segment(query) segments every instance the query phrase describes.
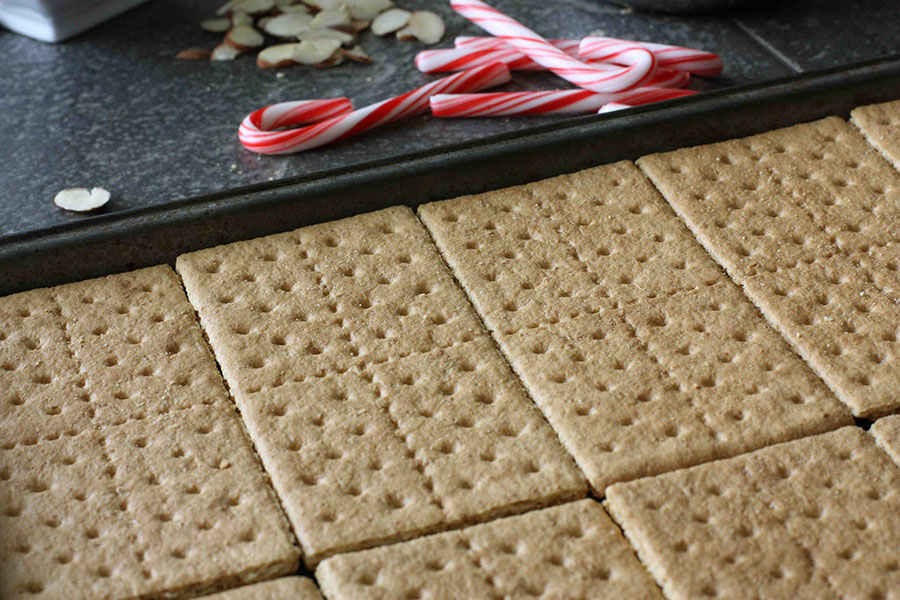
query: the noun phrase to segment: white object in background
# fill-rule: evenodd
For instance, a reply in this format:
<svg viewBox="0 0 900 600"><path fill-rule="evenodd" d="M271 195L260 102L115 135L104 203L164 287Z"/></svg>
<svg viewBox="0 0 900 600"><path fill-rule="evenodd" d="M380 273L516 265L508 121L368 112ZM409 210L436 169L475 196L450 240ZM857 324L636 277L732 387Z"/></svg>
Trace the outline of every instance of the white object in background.
<svg viewBox="0 0 900 600"><path fill-rule="evenodd" d="M148 0L0 0L0 24L17 33L46 42L57 42L62 41L147 1Z"/></svg>

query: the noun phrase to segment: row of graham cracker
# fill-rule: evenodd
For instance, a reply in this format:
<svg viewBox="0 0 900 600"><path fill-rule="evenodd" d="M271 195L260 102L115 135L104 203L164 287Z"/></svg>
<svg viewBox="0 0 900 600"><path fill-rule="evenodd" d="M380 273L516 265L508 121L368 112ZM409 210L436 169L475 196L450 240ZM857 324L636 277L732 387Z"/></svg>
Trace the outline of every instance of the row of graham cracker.
<svg viewBox="0 0 900 600"><path fill-rule="evenodd" d="M631 163L623 162L506 190L426 205L418 213L514 368L600 497L609 484L731 456L782 441L829 430L850 422L850 414L769 325L706 252L643 175Z"/></svg>
<svg viewBox="0 0 900 600"><path fill-rule="evenodd" d="M851 409L856 416L872 418L900 409L896 391L900 385L898 330L900 319L900 259L897 220L900 215L900 176L851 124L834 117L756 136L641 158L638 163L707 249L727 270L782 334ZM854 113L868 131L865 110Z"/></svg>
<svg viewBox="0 0 900 600"><path fill-rule="evenodd" d="M167 266L0 298L0 378L2 442L0 460L0 594L3 598L106 598L183 597L289 573L297 569L299 552L224 386L175 273Z"/></svg>
<svg viewBox="0 0 900 600"><path fill-rule="evenodd" d="M583 496L583 483L493 346L419 225L406 209L396 209L184 256L178 265L256 444L312 564L326 556ZM444 220L489 216L464 243L473 271L501 290L475 294L432 223L432 231L488 325L597 491L610 483L691 465L847 423L847 414L753 310L632 166L619 164L523 188L534 201L493 202L520 189L455 202L466 209ZM208 436L229 411L174 422L165 415L200 413L225 395L183 297L152 298L156 287L175 295L170 271L153 270L169 283L137 281L98 303L119 278L31 292L24 307L9 302L9 321L34 317L2 366L13 385L4 443L8 459L44 461L37 449L69 467L66 440L112 466L110 494L130 517L128 495L141 498L144 510L178 506L177 486L196 496L193 481L207 478L162 457L141 463L152 441L165 453L174 437ZM180 563L191 552L162 525L131 524L115 530L117 516L99 522L123 540L137 540L143 580L104 594L122 597L161 590L189 593L228 579L216 567L241 580L274 576L296 561L296 551L286 551L265 574L251 566L258 554L228 564ZM89 559L95 586L132 567ZM258 536L235 520L221 533L251 544ZM182 307L170 330L143 338L146 328L167 323L169 306ZM147 493L142 486L159 486L158 466L173 482L171 492ZM201 504L190 517L204 531L213 505ZM262 476L255 464L241 463L239 482ZM154 523L185 519L176 511L157 510ZM99 543L97 551L127 554L126 548ZM6 516L20 517L14 489ZM43 582L19 579L20 590L37 589ZM190 345L170 337L183 331L195 334ZM117 482L117 461L131 468ZM94 292L73 301L80 285ZM278 510L271 504L261 512L275 519ZM513 247L498 231L516 236ZM41 481L25 486L45 492Z"/></svg>
<svg viewBox="0 0 900 600"><path fill-rule="evenodd" d="M585 496L585 482L494 346L412 211L399 207L291 232L179 256L177 266L251 435L301 543L309 566L332 554L405 539L456 526Z"/></svg>
<svg viewBox="0 0 900 600"><path fill-rule="evenodd" d="M521 597L612 598L665 598L676 600L715 597L741 599L845 598L896 600L900 584L897 543L900 538L900 467L878 448L873 437L857 427L846 428L769 447L747 454L609 487L606 504L664 592L654 586L613 523L597 502L589 499L408 542L329 558L318 566L316 574L325 594L335 600L387 598L516 598ZM895 430L892 443L900 441Z"/></svg>
<svg viewBox="0 0 900 600"><path fill-rule="evenodd" d="M833 432L771 446L752 453L610 487L607 504L668 598L681 599L714 597L786 599L800 597L894 600L900 581L896 543L900 533L900 469L878 448L871 435L849 426ZM662 599L663 595L638 561L619 529L596 501L587 499L406 542L330 557L319 564L315 574L327 597L334 600L389 598L522 598L533 597ZM877 436L884 437L885 425L896 427L898 416L876 422ZM900 442L900 432L895 431L888 437L894 445ZM272 595L275 600L294 596ZM283 586L288 579L270 584Z"/></svg>

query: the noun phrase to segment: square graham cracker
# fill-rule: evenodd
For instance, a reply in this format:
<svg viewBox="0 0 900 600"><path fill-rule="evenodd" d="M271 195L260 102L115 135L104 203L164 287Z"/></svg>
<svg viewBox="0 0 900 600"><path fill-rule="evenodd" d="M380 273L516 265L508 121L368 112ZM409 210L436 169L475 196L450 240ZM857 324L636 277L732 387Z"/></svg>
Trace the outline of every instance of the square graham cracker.
<svg viewBox="0 0 900 600"><path fill-rule="evenodd" d="M611 484L741 453L775 443L836 428L851 421L848 412L770 327L710 257L633 163L622 162L536 183L422 206L419 213L449 264L515 369L599 496Z"/></svg>
<svg viewBox="0 0 900 600"><path fill-rule="evenodd" d="M336 556L323 561L316 570L317 577L327 596L334 600L380 598L386 599L425 598L441 599L470 598L514 598L547 597L563 599L598 598L661 599L661 595L616 526L598 503L592 500L583 500L563 505L381 548Z"/></svg>
<svg viewBox="0 0 900 600"><path fill-rule="evenodd" d="M900 169L900 101L893 101L884 103L858 107L851 112L851 120L861 131L869 142L883 154L896 168Z"/></svg>
<svg viewBox="0 0 900 600"><path fill-rule="evenodd" d="M897 545L900 534L900 470L865 431L851 427L773 446L749 454L636 481L610 486L606 504L669 599L712 597L786 599L802 597L828 598L893 599L900 586Z"/></svg>
<svg viewBox="0 0 900 600"><path fill-rule="evenodd" d="M278 579L259 583L203 597L203 600L321 600L322 596L315 584L311 579L304 577L285 577Z"/></svg>
<svg viewBox="0 0 900 600"><path fill-rule="evenodd" d="M309 566L334 553L356 550L582 497L587 484L498 352L435 249L426 232L409 209L399 207L282 234L183 255L176 263L260 454L303 547Z"/></svg>
<svg viewBox="0 0 900 600"><path fill-rule="evenodd" d="M885 417L875 422L871 428L871 433L875 436L878 443L894 460L900 466L900 414L895 416Z"/></svg>
<svg viewBox="0 0 900 600"><path fill-rule="evenodd" d="M900 400L895 392L900 383L897 335L900 312L900 280L897 257L900 209L900 175L846 122L833 117L756 136L640 158L639 164L707 249L723 265L779 331L858 417L876 417L900 408Z"/></svg>
<svg viewBox="0 0 900 600"><path fill-rule="evenodd" d="M295 570L299 555L288 526L232 404L174 272L166 266L0 298L3 334L13 342L4 358L15 368L0 372L4 390L16 394L22 403L4 403L6 428L0 453L0 564L3 598L129 598L156 595L177 598L284 574Z"/></svg>

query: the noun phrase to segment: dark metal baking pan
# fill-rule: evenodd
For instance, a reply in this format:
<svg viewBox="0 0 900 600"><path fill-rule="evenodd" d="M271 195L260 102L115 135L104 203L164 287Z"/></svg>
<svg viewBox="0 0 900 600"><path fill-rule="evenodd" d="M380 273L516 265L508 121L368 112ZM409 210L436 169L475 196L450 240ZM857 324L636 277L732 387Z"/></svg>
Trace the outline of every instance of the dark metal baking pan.
<svg viewBox="0 0 900 600"><path fill-rule="evenodd" d="M716 91L620 113L554 121L545 126L410 155L390 161L378 161L280 182L276 185L260 185L185 200L175 205L114 213L35 233L7 238L0 247L0 295L163 263L173 263L178 253L282 231L400 204L415 206L421 203L509 186L646 154L748 135L831 115L846 116L857 106L900 98L900 55L886 58L768 82Z"/></svg>

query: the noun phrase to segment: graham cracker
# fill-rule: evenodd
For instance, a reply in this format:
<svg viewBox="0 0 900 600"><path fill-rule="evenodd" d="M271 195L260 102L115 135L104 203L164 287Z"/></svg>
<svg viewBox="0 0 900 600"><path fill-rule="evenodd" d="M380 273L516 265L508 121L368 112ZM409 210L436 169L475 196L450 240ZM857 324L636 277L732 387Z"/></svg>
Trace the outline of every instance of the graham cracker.
<svg viewBox="0 0 900 600"><path fill-rule="evenodd" d="M305 577L286 577L269 581L255 584L203 597L203 600L321 600L322 596L312 580Z"/></svg>
<svg viewBox="0 0 900 600"><path fill-rule="evenodd" d="M900 208L900 176L848 123L833 117L748 138L644 157L637 161L707 249L723 265L779 331L858 417L874 417L900 408L895 391L900 383L900 373L897 369L896 324L900 314L900 284L896 254Z"/></svg>
<svg viewBox="0 0 900 600"><path fill-rule="evenodd" d="M900 584L896 541L900 526L900 469L876 445L873 438L857 427L848 427L833 432L772 446L746 455L609 487L606 504L669 599L723 597L733 598L889 598Z"/></svg>
<svg viewBox="0 0 900 600"><path fill-rule="evenodd" d="M377 598L524 598L528 597L577 598L621 598L662 599L661 594L639 563L619 530L595 500L581 501L506 518L456 531L439 534L396 545L333 557L322 562L315 573L326 595L333 600Z"/></svg>
<svg viewBox="0 0 900 600"><path fill-rule="evenodd" d="M133 598L152 595L179 598L295 571L299 553L291 538L289 528L241 425L174 273L165 266L1 298L4 315L18 315L2 325L16 340L39 339L27 361L11 372L11 387L24 400L11 420L25 436L6 438L0 453L0 499L2 503L0 561L4 598L75 597ZM57 429L51 417L45 430L40 406L31 406L28 371L43 373L58 390L58 403L76 402L82 418ZM31 316L19 313L30 306ZM37 393L34 400L50 399Z"/></svg>
<svg viewBox="0 0 900 600"><path fill-rule="evenodd" d="M34 445L41 439L55 439L66 433L74 435L90 426L96 410L91 404L91 398L85 390L86 382L70 347L61 311L50 290L42 289L22 293L0 299L0 439L5 450L20 444Z"/></svg>
<svg viewBox="0 0 900 600"><path fill-rule="evenodd" d="M900 415L881 418L872 425L871 430L880 446L891 456L898 465L900 465Z"/></svg>
<svg viewBox="0 0 900 600"><path fill-rule="evenodd" d="M425 205L418 212L514 368L599 496L607 485L732 455L801 436L826 431L850 422L849 414L764 320L697 242L634 164L623 162L514 188Z"/></svg>
<svg viewBox="0 0 900 600"><path fill-rule="evenodd" d="M587 492L585 482L491 341L411 210L400 207L178 257L177 267L206 330L253 439L303 547L305 561L312 566L325 557L581 497ZM227 292L228 303L217 300ZM254 304L267 310L253 312Z"/></svg>
<svg viewBox="0 0 900 600"><path fill-rule="evenodd" d="M884 103L858 107L851 112L851 120L862 132L870 143L874 146L889 160L893 163L896 168L900 169L900 101L893 101Z"/></svg>

